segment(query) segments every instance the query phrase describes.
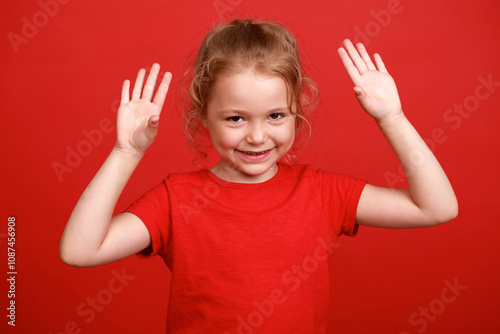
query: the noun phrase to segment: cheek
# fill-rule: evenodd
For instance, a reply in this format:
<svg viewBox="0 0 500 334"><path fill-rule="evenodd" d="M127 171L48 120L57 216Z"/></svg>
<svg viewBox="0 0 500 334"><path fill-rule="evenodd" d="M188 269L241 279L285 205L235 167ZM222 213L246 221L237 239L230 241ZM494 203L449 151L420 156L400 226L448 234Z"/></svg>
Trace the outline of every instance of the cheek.
<svg viewBox="0 0 500 334"><path fill-rule="evenodd" d="M295 138L295 134L296 130L294 122L290 124L285 128L284 128L278 137L281 145L292 146L293 142Z"/></svg>
<svg viewBox="0 0 500 334"><path fill-rule="evenodd" d="M234 131L229 131L222 129L218 128L220 129L213 129L210 133L212 142L216 147L225 148L233 148L239 145L239 140L236 132Z"/></svg>

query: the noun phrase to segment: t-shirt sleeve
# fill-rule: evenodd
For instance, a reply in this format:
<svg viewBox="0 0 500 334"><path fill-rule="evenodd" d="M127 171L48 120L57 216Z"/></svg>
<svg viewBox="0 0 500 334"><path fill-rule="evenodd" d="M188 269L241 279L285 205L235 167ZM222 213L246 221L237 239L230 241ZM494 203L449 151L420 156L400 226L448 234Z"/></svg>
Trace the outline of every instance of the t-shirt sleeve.
<svg viewBox="0 0 500 334"><path fill-rule="evenodd" d="M169 248L169 241L171 226L169 197L165 181L152 188L135 201L128 206L124 211L134 214L144 223L148 230L151 238L151 246L136 254L140 257L149 257L161 254Z"/></svg>
<svg viewBox="0 0 500 334"><path fill-rule="evenodd" d="M356 223L356 218L357 208L361 194L367 182L367 181L357 178L341 174L323 172L318 170L317 175L321 190L321 194L326 215L332 228L337 236L344 234L352 237L356 235L359 227Z"/></svg>

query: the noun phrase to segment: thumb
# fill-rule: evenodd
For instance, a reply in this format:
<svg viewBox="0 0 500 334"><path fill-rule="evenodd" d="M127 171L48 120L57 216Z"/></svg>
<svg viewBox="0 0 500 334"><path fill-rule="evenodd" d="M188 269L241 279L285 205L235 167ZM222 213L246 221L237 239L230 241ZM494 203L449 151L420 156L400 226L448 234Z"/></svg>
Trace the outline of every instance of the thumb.
<svg viewBox="0 0 500 334"><path fill-rule="evenodd" d="M154 138L156 135L157 134L160 117L157 115L152 115L148 120L146 131L146 133L147 137L152 138Z"/></svg>
<svg viewBox="0 0 500 334"><path fill-rule="evenodd" d="M152 115L148 120L148 128L157 129L159 124L160 117L157 115Z"/></svg>
<svg viewBox="0 0 500 334"><path fill-rule="evenodd" d="M370 114L371 114L370 109L372 109L372 102L370 98L366 92L362 87L356 86L354 88L355 97L357 98L358 102L362 108L363 109Z"/></svg>
<svg viewBox="0 0 500 334"><path fill-rule="evenodd" d="M357 99L362 108L366 111L366 109L370 104L369 97L365 90L362 87L356 86L355 85L354 90L355 96Z"/></svg>
<svg viewBox="0 0 500 334"><path fill-rule="evenodd" d="M364 94L365 96L365 92L363 88L358 86L354 86L353 91L354 89L355 96L359 99L360 97L361 99Z"/></svg>

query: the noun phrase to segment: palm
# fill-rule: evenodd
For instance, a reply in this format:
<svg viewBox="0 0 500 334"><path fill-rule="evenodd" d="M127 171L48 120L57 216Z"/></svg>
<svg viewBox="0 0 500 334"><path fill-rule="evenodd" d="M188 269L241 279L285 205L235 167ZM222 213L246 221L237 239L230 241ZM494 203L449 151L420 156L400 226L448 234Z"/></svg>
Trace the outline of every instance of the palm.
<svg viewBox="0 0 500 334"><path fill-rule="evenodd" d="M357 51L350 41L346 40L344 43L345 48L340 48L339 53L348 74L355 86L354 90L361 106L369 115L379 122L401 113L401 105L396 85L393 79L386 69L381 58L377 53L374 57L377 68L372 62L363 45L359 43Z"/></svg>
<svg viewBox="0 0 500 334"><path fill-rule="evenodd" d="M117 145L122 148L132 149L138 152L144 152L151 144L151 140L147 135L147 129L148 121L151 116L160 115L160 111L158 107L150 102L143 99L136 101L131 101L125 105L121 106L118 111L117 126Z"/></svg>
<svg viewBox="0 0 500 334"><path fill-rule="evenodd" d="M160 66L154 63L143 90L142 87L146 70L141 69L137 77L132 94L132 99L129 101L129 89L130 83L127 79L123 85L122 92L122 96L117 118L117 147L120 149L133 152L142 155L149 147L153 142L156 135L159 118L164 101L167 93L171 78L170 72L165 74L161 83L152 102L153 94Z"/></svg>

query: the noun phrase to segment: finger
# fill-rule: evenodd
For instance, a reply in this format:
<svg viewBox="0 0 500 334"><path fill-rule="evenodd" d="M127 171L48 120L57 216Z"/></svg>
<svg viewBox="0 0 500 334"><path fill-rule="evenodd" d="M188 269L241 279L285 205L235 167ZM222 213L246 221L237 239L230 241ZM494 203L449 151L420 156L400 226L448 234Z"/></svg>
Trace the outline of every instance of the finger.
<svg viewBox="0 0 500 334"><path fill-rule="evenodd" d="M375 55L374 53L374 58L377 68L380 72L387 73L388 75L388 72L383 61L382 60L381 56L377 53Z"/></svg>
<svg viewBox="0 0 500 334"><path fill-rule="evenodd" d="M360 74L358 70L354 64L353 63L347 52L344 48L342 48L342 47L338 49L338 53L349 76L352 82L356 84L357 80L358 79Z"/></svg>
<svg viewBox="0 0 500 334"><path fill-rule="evenodd" d="M137 76L134 86L132 97L133 100L140 99L141 95L142 86L144 81L145 71L144 69L140 69Z"/></svg>
<svg viewBox="0 0 500 334"><path fill-rule="evenodd" d="M152 96L153 94L157 79L158 73L159 73L160 65L156 63L154 63L151 69L149 74L143 91L142 98L151 101Z"/></svg>
<svg viewBox="0 0 500 334"><path fill-rule="evenodd" d="M126 80L123 82L121 96L120 106L125 104L129 102L129 95L130 81L128 80Z"/></svg>
<svg viewBox="0 0 500 334"><path fill-rule="evenodd" d="M159 107L161 112L169 87L172 78L172 74L168 71L163 77L162 81L159 86L154 99L153 103Z"/></svg>
<svg viewBox="0 0 500 334"><path fill-rule="evenodd" d="M369 70L374 70L376 69L366 49L362 43L358 43L357 46L358 51L361 57Z"/></svg>
<svg viewBox="0 0 500 334"><path fill-rule="evenodd" d="M367 66L364 61L360 56L358 52L352 43L348 38L344 42L344 46L352 61L358 70L360 74L363 74L366 70L367 72Z"/></svg>

